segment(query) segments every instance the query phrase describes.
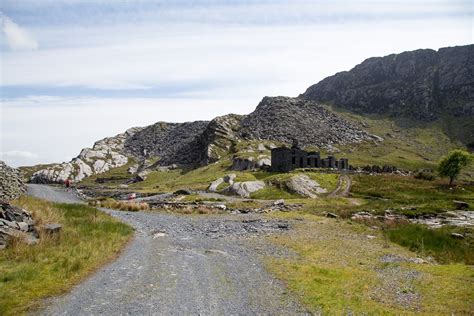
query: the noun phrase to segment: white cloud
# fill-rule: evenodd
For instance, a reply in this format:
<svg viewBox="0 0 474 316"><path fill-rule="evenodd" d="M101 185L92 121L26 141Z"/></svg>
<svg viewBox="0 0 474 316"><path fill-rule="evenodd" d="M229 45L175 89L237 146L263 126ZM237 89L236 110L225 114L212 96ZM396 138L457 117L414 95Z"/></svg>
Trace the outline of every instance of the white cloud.
<svg viewBox="0 0 474 316"><path fill-rule="evenodd" d="M228 26L217 28L200 25L183 25L167 26L152 24L144 26L126 25L96 28L92 30L77 28L42 28L37 30L42 43L62 42L53 47L45 47L41 50L19 54L3 53L3 85L76 86L109 89L144 89L172 84L209 83L247 88L247 93L254 94L254 87L260 92L262 84L273 86L272 93L296 95L304 91L307 86L338 71L349 69L366 58L420 48L437 48L445 46L468 44L472 41L471 31L464 20L456 21L439 21L434 23L418 22L394 23L382 23L378 25L351 25L323 26L319 25L262 27L258 26Z"/></svg>
<svg viewBox="0 0 474 316"><path fill-rule="evenodd" d="M36 40L24 29L14 22L7 16L0 12L0 20L2 31L5 37L6 42L9 48L15 51L20 50L35 50L38 48L38 44Z"/></svg>
<svg viewBox="0 0 474 316"><path fill-rule="evenodd" d="M15 150L17 151L11 151L0 153L0 157L5 158L14 158L29 159L33 159L38 157L38 155L30 152L28 151L21 151Z"/></svg>
<svg viewBox="0 0 474 316"><path fill-rule="evenodd" d="M31 165L35 164L39 162L39 157L37 154L27 151L15 150L11 150L13 151L1 152L0 153L0 160L2 160L10 166L16 167L24 165Z"/></svg>

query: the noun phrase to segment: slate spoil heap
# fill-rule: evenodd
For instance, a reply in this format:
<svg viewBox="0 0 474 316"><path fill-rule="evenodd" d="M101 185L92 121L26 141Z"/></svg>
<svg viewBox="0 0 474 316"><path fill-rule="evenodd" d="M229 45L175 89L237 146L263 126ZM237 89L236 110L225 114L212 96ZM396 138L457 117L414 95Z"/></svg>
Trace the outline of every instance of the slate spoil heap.
<svg viewBox="0 0 474 316"><path fill-rule="evenodd" d="M26 191L26 187L22 179L20 171L16 169L12 168L7 165L2 161L0 161L0 201L8 201L13 200L23 195Z"/></svg>
<svg viewBox="0 0 474 316"><path fill-rule="evenodd" d="M30 213L20 208L10 205L8 201L18 198L26 192L26 187L22 179L20 171L10 167L0 160L0 249L4 249L12 238L18 238L24 240L26 243L31 244L37 243L38 234L34 226L34 222Z"/></svg>

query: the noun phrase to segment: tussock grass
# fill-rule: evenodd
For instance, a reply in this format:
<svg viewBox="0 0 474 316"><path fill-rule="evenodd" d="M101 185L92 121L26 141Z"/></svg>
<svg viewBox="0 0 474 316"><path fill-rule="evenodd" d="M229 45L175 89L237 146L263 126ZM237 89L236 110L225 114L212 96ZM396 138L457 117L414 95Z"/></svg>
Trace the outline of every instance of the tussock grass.
<svg viewBox="0 0 474 316"><path fill-rule="evenodd" d="M175 214L194 215L212 215L225 213L225 211L215 208L206 207L205 205L200 205L202 206L195 207L189 206L180 208L176 208L164 209L166 212Z"/></svg>
<svg viewBox="0 0 474 316"><path fill-rule="evenodd" d="M144 202L128 201L118 201L111 198L108 198L104 200L96 200L89 202L93 206L102 207L112 209L132 212L145 211L151 210L149 204Z"/></svg>
<svg viewBox="0 0 474 316"><path fill-rule="evenodd" d="M38 220L45 223L51 221L62 224L62 232L58 238L42 238L38 245L28 246L22 243L15 243L5 250L0 251L0 315L16 315L24 313L39 306L43 298L63 293L96 269L117 255L131 236L133 232L132 228L91 207L77 204L54 204L30 197L22 197L16 204L33 212Z"/></svg>
<svg viewBox="0 0 474 316"><path fill-rule="evenodd" d="M454 232L459 232L463 228L447 227L447 226L436 229L430 229L422 225L408 224L410 225L403 225L393 228L384 230L390 240L407 248L418 253L423 256L433 256L438 262L445 263L459 262L471 265L474 265L474 236L472 236L472 229L470 232L465 229L465 233L466 239L457 239L450 235Z"/></svg>

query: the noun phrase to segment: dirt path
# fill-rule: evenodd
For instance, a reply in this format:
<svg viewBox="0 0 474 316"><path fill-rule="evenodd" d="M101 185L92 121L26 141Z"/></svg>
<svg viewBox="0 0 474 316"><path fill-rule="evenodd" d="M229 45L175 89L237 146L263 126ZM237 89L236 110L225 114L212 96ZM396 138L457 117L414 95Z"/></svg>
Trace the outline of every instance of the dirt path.
<svg viewBox="0 0 474 316"><path fill-rule="evenodd" d="M336 189L327 196L332 197L346 197L349 195L351 186L352 184L350 177L347 175L340 175L338 179L338 181Z"/></svg>
<svg viewBox="0 0 474 316"><path fill-rule="evenodd" d="M306 313L287 293L283 286L266 272L255 250L254 242L262 242L262 238L248 238L270 233L284 233L288 223L265 220L254 215L224 216L182 216L151 212L130 213L108 210L103 210L111 215L124 221L136 229L136 237L115 262L102 268L94 275L73 289L69 294L49 301L42 314L52 315L62 314L69 315L88 314L121 315L125 314L142 315L187 315L298 314ZM78 201L74 197L60 189L43 186L31 186L28 193L42 198L57 201ZM270 245L258 246L267 253L274 251Z"/></svg>

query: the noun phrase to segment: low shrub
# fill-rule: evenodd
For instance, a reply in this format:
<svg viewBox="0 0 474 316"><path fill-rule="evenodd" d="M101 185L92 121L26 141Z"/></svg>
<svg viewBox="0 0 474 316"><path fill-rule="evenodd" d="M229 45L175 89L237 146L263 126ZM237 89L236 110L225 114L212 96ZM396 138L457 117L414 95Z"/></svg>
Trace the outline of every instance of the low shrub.
<svg viewBox="0 0 474 316"><path fill-rule="evenodd" d="M414 175L414 178L417 179L431 181L435 179L436 179L435 173L431 172L420 170L421 171L417 171Z"/></svg>
<svg viewBox="0 0 474 316"><path fill-rule="evenodd" d="M109 198L108 199L102 200L94 200L89 202L90 205L94 206L120 210L125 211L135 212L140 211L145 211L150 210L150 208L149 204L144 202L128 201L117 201L113 199Z"/></svg>

